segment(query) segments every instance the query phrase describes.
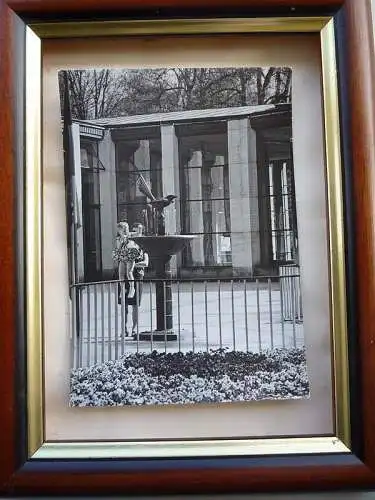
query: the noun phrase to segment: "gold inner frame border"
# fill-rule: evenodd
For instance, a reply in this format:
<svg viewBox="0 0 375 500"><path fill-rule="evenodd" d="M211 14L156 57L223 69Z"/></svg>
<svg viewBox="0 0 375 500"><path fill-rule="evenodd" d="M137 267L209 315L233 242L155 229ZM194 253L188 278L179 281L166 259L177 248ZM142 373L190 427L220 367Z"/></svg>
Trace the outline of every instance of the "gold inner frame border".
<svg viewBox="0 0 375 500"><path fill-rule="evenodd" d="M67 22L33 23L26 28L26 228L27 253L26 257L27 319L27 377L28 455L33 459L172 457L294 454L299 453L350 453L350 425L345 273L345 259L339 111L336 71L335 42L333 19L329 17L292 17L288 18L259 18L184 20ZM42 279L42 191L41 168L42 163L41 130L41 84L42 72L41 63L43 39L52 38L127 36L145 36L231 34L237 33L315 33L320 35L322 59L323 90L328 211L331 314L332 336L335 427L335 436L285 438L198 440L118 442L44 442L43 382Z"/></svg>

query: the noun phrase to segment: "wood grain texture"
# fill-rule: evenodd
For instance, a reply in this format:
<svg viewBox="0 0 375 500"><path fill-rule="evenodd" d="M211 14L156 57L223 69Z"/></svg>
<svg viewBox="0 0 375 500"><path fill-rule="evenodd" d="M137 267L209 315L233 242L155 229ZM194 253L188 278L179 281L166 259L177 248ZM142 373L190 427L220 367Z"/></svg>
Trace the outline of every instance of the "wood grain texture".
<svg viewBox="0 0 375 500"><path fill-rule="evenodd" d="M351 125L354 192L354 207L356 230L356 262L358 331L360 346L362 375L364 442L365 461L375 470L375 414L374 407L375 385L375 228L375 153L374 144L375 140L374 57L373 31L369 0L351 0L346 2L348 35L350 40L349 55L349 77L351 105Z"/></svg>
<svg viewBox="0 0 375 500"><path fill-rule="evenodd" d="M45 14L50 13L64 13L68 12L81 14L93 11L125 11L129 9L143 10L150 9L162 9L166 8L179 9L210 9L259 8L263 9L282 8L289 10L293 10L299 8L324 8L331 7L336 8L342 4L344 0L235 0L228 2L228 0L130 0L113 0L102 2L95 0L83 0L79 2L72 0L8 0L9 6L18 12L25 12Z"/></svg>
<svg viewBox="0 0 375 500"><path fill-rule="evenodd" d="M103 494L116 494L121 493L142 495L155 494L191 494L218 493L275 492L305 490L309 491L332 490L347 488L369 487L374 484L374 477L365 467L359 466L337 467L298 467L264 468L216 469L213 465L213 469L165 470L150 472L127 472L114 474L102 473L98 470L91 475L83 473L18 474L14 479L13 488L20 494L31 494L35 493L52 494L58 493L62 495L72 494L76 495L85 493L94 495Z"/></svg>
<svg viewBox="0 0 375 500"><path fill-rule="evenodd" d="M15 389L14 384L15 362L15 340L16 336L15 307L16 302L15 283L14 234L15 207L14 198L13 111L12 88L12 72L11 68L12 52L10 40L11 24L11 13L4 3L0 0L0 94L1 98L0 119L0 198L1 202L0 219L0 271L1 275L0 298L0 397L1 404L0 423L0 489L7 482L15 467L15 455L14 451L16 418L15 411Z"/></svg>
<svg viewBox="0 0 375 500"><path fill-rule="evenodd" d="M143 472L141 462L136 472L109 472L99 469L92 473L77 466L74 472L61 462L61 472L44 470L39 472L31 471L25 467L17 470L15 456L16 430L15 395L14 390L16 322L16 290L15 285L16 265L14 253L15 212L14 193L14 171L15 167L13 122L11 17L10 8L19 13L34 12L37 17L47 14L89 14L94 11L111 10L173 8L176 18L180 8L195 8L213 9L241 7L269 9L270 16L277 7L290 8L290 0L109 0L105 2L92 0L0 0L0 93L2 105L0 111L0 197L2 204L0 215L0 259L2 282L0 289L0 394L1 398L0 427L0 484L6 492L59 494L100 493L154 494L175 493L227 493L259 491L311 490L368 487L375 485L375 476L364 464L350 465L321 466L317 457L317 465L270 468L217 468L213 459L211 468L179 468L177 460L171 469ZM375 393L375 160L374 144L375 134L374 64L369 0L345 0L349 35L349 71L354 195L353 201L356 221L358 332L361 350L364 428L365 440L365 462L375 472L375 413L372 406ZM344 0L293 0L293 6L299 8L324 6L334 8L343 4Z"/></svg>

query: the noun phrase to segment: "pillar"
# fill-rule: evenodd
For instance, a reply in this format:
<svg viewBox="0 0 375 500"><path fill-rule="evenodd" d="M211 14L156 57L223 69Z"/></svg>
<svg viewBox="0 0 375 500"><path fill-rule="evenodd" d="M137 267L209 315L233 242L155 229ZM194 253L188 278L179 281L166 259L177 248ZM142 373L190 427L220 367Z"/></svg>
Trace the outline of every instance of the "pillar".
<svg viewBox="0 0 375 500"><path fill-rule="evenodd" d="M103 275L107 278L112 278L113 269L114 265L112 257L112 253L116 231L117 221L117 202L115 146L111 138L110 131L106 129L103 139L98 146L98 151L99 157L104 166L105 170L100 170L100 196L101 208L100 212L101 222L101 238Z"/></svg>
<svg viewBox="0 0 375 500"><path fill-rule="evenodd" d="M74 180L75 198L74 202L75 210L75 227L77 270L77 276L74 278L79 281L84 281L84 255L83 232L83 221L82 216L83 212L82 201L82 185L81 164L80 131L79 124L73 123L71 127L72 134L73 150L74 172Z"/></svg>
<svg viewBox="0 0 375 500"><path fill-rule="evenodd" d="M230 207L232 264L234 274L252 274L254 266L259 262L259 221L257 193L257 173L255 133L250 127L248 118L228 120L228 152Z"/></svg>
<svg viewBox="0 0 375 500"><path fill-rule="evenodd" d="M248 121L248 152L249 184L250 208L251 243L252 253L252 262L253 266L260 264L261 255L260 248L260 234L259 211L259 205L258 174L257 149L257 138L255 130L253 130Z"/></svg>
<svg viewBox="0 0 375 500"><path fill-rule="evenodd" d="M161 132L162 164L162 192L163 196L171 195L173 194L177 196L177 200L164 210L165 222L165 230L166 234L178 234L180 229L177 225L178 217L179 213L178 209L179 203L179 164L178 141L175 132L174 125L161 125ZM170 268L172 275L176 275L177 269L177 261L176 256L173 256L170 263Z"/></svg>

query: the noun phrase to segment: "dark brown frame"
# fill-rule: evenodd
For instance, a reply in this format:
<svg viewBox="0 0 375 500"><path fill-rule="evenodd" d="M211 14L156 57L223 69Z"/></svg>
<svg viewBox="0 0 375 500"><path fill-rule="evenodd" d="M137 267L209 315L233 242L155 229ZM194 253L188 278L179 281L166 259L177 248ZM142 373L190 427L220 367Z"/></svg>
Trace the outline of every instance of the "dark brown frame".
<svg viewBox="0 0 375 500"><path fill-rule="evenodd" d="M104 2L96 0L0 0L0 198L2 202L0 221L0 260L1 266L0 309L1 326L0 343L1 414L0 435L0 490L6 494L76 494L83 493L106 494L225 493L260 491L307 490L366 487L375 487L375 414L372 403L375 391L375 149L374 50L370 0L294 0L291 8L289 0L111 0ZM23 340L24 327L23 210L23 124L22 94L23 64L19 49L25 22L34 19L89 18L94 15L98 17L171 17L230 16L335 15L339 50L340 91L346 210L348 315L351 386L352 454L339 455L207 458L118 461L26 461L26 420L24 370L25 348Z"/></svg>

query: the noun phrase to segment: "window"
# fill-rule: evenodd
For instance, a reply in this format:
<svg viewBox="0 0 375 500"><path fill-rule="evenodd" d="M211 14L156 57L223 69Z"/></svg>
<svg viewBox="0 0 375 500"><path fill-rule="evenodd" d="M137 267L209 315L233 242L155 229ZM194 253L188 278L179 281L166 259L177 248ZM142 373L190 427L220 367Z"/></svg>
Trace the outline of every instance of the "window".
<svg viewBox="0 0 375 500"><path fill-rule="evenodd" d="M161 143L160 138L154 138L150 139L143 137L139 139L122 140L116 144L116 163L117 207L118 221L122 220L126 220L130 226L136 222L140 222L144 224L144 211L147 201L147 197L140 191L138 182L141 175L150 188L154 196L158 198L162 194L161 149Z"/></svg>
<svg viewBox="0 0 375 500"><path fill-rule="evenodd" d="M194 133L194 125L184 128L184 134L179 136L180 174L181 222L181 232L185 234L193 234L198 237L190 243L183 254L183 267L190 267L203 266L207 267L226 266L231 265L231 253L229 184L226 124L220 123L217 133L207 133L212 126L207 123L201 135L190 135L186 132Z"/></svg>
<svg viewBox="0 0 375 500"><path fill-rule="evenodd" d="M82 186L83 236L83 242L85 251L84 260L84 265L85 281L91 281L101 278L102 270L101 244L100 183L100 162L98 158L98 146L97 142L81 141L81 164Z"/></svg>
<svg viewBox="0 0 375 500"><path fill-rule="evenodd" d="M259 177L261 220L260 229L261 233L263 265L276 268L280 265L298 263L298 238L293 159L292 148L292 131L290 126L265 128L258 132L258 145L261 152L261 168Z"/></svg>
<svg viewBox="0 0 375 500"><path fill-rule="evenodd" d="M291 160L285 161L270 161L268 168L270 207L272 250L273 260L279 262L290 262L295 260L296 256L297 235L296 234L296 220L294 193L294 186L292 164Z"/></svg>

